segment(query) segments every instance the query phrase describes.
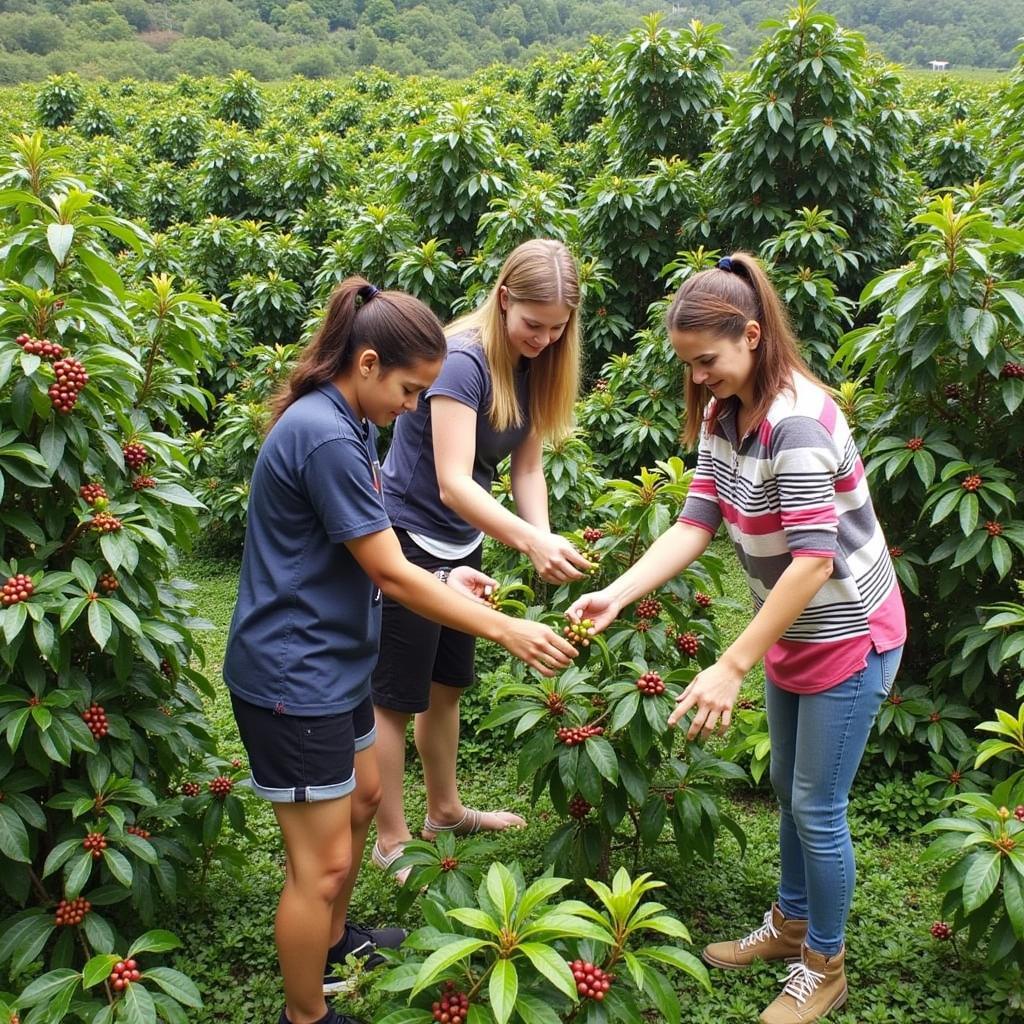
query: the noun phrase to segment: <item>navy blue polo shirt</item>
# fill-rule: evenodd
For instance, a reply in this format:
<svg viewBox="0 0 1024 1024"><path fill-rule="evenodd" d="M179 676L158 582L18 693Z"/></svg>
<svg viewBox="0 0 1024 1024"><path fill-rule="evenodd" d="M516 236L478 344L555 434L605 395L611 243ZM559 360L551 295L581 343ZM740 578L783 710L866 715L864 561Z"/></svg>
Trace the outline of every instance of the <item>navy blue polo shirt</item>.
<svg viewBox="0 0 1024 1024"><path fill-rule="evenodd" d="M238 599L231 624L223 673L229 690L245 701L291 715L330 715L350 710L368 696L370 676L378 658L381 608L379 592L343 542L391 528L382 500L375 427L359 422L337 388L329 382L294 402L271 429L259 453L252 477Z"/></svg>
<svg viewBox="0 0 1024 1024"><path fill-rule="evenodd" d="M490 493L497 465L524 441L530 430L529 407L529 361L523 358L514 375L514 383L523 421L519 426L497 432L491 424L489 414L492 398L491 372L483 349L473 334L466 333L449 339L446 360L435 382L421 395L416 409L398 418L383 469L383 482L386 507L394 525L425 536L454 543L470 543L481 532L445 505L440 497L433 446L430 399L436 396L451 397L477 412L473 479L485 491Z"/></svg>

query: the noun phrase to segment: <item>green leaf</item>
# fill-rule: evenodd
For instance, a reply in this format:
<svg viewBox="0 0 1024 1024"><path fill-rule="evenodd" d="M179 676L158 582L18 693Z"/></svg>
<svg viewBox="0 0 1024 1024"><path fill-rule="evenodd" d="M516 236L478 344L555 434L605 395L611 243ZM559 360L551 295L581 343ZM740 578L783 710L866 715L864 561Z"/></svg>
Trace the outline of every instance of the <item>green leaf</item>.
<svg viewBox="0 0 1024 1024"><path fill-rule="evenodd" d="M519 949L530 961L537 971L541 974L556 988L575 1002L578 1000L576 985L571 970L563 957L547 944L530 942L525 942L520 945Z"/></svg>
<svg viewBox="0 0 1024 1024"><path fill-rule="evenodd" d="M112 629L112 621L109 613L98 600L90 601L88 612L88 623L90 632L98 647L103 650L110 637Z"/></svg>
<svg viewBox="0 0 1024 1024"><path fill-rule="evenodd" d="M708 972L704 964L693 955L674 946L660 946L656 947L645 947L638 955L668 964L681 970L695 979L709 992L712 987Z"/></svg>
<svg viewBox="0 0 1024 1024"><path fill-rule="evenodd" d="M141 983L135 982L125 988L123 999L126 1012L125 1017L128 1024L157 1024L156 1010L151 995Z"/></svg>
<svg viewBox="0 0 1024 1024"><path fill-rule="evenodd" d="M583 745L584 751L603 778L614 785L618 782L618 759L610 743L602 736L588 738Z"/></svg>
<svg viewBox="0 0 1024 1024"><path fill-rule="evenodd" d="M133 871L130 862L119 852L108 847L102 851L105 864L117 881L126 887L132 886Z"/></svg>
<svg viewBox="0 0 1024 1024"><path fill-rule="evenodd" d="M180 941L174 934L166 930L157 929L146 932L135 940L128 951L127 958L133 958L140 953L149 952L164 952L180 947Z"/></svg>
<svg viewBox="0 0 1024 1024"><path fill-rule="evenodd" d="M414 996L432 984L444 971L457 962L470 956L479 950L492 944L480 939L473 939L456 936L452 941L433 953L422 965L411 995Z"/></svg>
<svg viewBox="0 0 1024 1024"><path fill-rule="evenodd" d="M502 863L493 863L489 869L486 880L486 887L487 893L501 917L503 924L510 921L517 901L517 891L514 879L508 869Z"/></svg>
<svg viewBox="0 0 1024 1024"><path fill-rule="evenodd" d="M489 914L477 908L467 907L463 908L457 908L447 911L447 915L455 920L476 930L488 932L495 935L500 934L500 926Z"/></svg>
<svg viewBox="0 0 1024 1024"><path fill-rule="evenodd" d="M161 989L178 1002L193 1008L199 1008L203 1005L200 993L197 987L190 978L178 971L165 967L154 967L146 970L144 976L147 981L155 982Z"/></svg>
<svg viewBox="0 0 1024 1024"><path fill-rule="evenodd" d="M61 968L47 973L30 983L19 996L17 1002L20 1007L29 1007L55 999L64 990L77 988L81 977L78 972L67 968Z"/></svg>
<svg viewBox="0 0 1024 1024"><path fill-rule="evenodd" d="M1024 940L1024 876L1014 870L1009 870L1003 873L1003 891L1004 903L1015 934L1019 940Z"/></svg>
<svg viewBox="0 0 1024 1024"><path fill-rule="evenodd" d="M0 853L12 860L23 863L30 863L30 853L28 833L20 816L8 805L0 802Z"/></svg>
<svg viewBox="0 0 1024 1024"><path fill-rule="evenodd" d="M965 912L970 913L977 909L989 898L997 885L1001 872L1001 856L998 850L981 850L973 856L963 883L963 900Z"/></svg>
<svg viewBox="0 0 1024 1024"><path fill-rule="evenodd" d="M507 959L499 959L495 964L489 980L489 994L492 1011L498 1024L506 1024L510 1018L514 1008L519 986L518 974L514 963Z"/></svg>
<svg viewBox="0 0 1024 1024"><path fill-rule="evenodd" d="M51 223L47 229L47 243L58 264L64 263L74 238L75 228L70 224Z"/></svg>

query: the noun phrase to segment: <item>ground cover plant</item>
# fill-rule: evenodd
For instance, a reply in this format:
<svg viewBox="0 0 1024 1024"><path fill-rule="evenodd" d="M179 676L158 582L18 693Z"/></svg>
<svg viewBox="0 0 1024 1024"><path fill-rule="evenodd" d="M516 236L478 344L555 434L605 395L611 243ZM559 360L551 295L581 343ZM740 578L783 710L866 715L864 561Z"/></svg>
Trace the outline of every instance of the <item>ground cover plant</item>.
<svg viewBox="0 0 1024 1024"><path fill-rule="evenodd" d="M690 477L678 450L681 374L661 327L666 294L735 244L758 252L786 297L812 366L833 384L858 438L911 612L912 636L898 685L881 711L852 807L864 878L854 911L858 1004L836 1020L1001 1020L1020 1012L1024 940L1020 708L1024 693L1024 537L1020 406L1024 397L1024 64L1007 83L901 77L819 7L806 2L766 29L751 61L732 70L716 29L646 17L628 34L528 68L492 67L463 84L363 71L345 80L261 85L245 72L154 87L61 78L12 93L0 114L0 629L0 1021L237 1021L273 1016L278 999L268 921L281 863L268 810L238 795L245 768L218 676L252 468L268 408L332 285L353 271L418 294L446 318L479 299L509 248L537 232L564 239L580 257L587 328L586 381L576 432L544 453L555 525L596 563L593 576L571 588L548 588L517 555L488 545L487 567L502 583L493 600L513 613L558 621L575 594L617 576L675 517ZM604 1020L604 983L615 1017L746 1021L775 987L771 970L705 987L690 960L649 951L750 930L771 898L774 846L762 677L749 678L727 740L689 747L660 728L675 692L741 628L749 609L736 565L719 543L691 572L638 602L601 638L578 631L583 653L571 671L542 684L482 645L480 692L468 698L463 770L470 799L521 810L532 822L527 834L410 851L417 885L402 892L378 873L364 877L356 901L363 918L382 921L396 904L424 939L395 974L357 980L366 1014L418 1020L444 999L476 1020ZM493 966L483 914L494 923L527 891L540 895L534 911L585 922L509 970ZM668 931L616 948L593 930L625 893L664 904ZM436 969L454 936L478 945ZM507 473L494 493L511 500Z"/></svg>

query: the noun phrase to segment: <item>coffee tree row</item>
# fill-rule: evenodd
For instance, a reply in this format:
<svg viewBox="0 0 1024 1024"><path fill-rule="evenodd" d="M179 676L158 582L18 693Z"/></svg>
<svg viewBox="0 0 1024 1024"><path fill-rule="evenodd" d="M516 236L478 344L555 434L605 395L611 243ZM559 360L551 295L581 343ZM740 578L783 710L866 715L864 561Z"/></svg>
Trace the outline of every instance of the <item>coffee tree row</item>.
<svg viewBox="0 0 1024 1024"><path fill-rule="evenodd" d="M204 412L208 396L196 378L218 355L223 317L221 307L160 274L128 285L119 274L112 244L141 256L151 242L144 230L115 214L66 170L67 150L47 148L39 135L16 139L13 154L0 167L0 445L0 874L5 906L20 908L0 922L0 968L23 990L0 1011L31 1021L184 1021L201 1000L194 983L158 960L178 942L160 928L139 934L213 862L237 867L240 857L222 838L224 821L244 832L244 812L232 789L242 767L218 759L201 700L213 692L201 666L189 585L175 577L175 563L196 533L200 503L181 482L187 475L180 437L185 416Z"/></svg>

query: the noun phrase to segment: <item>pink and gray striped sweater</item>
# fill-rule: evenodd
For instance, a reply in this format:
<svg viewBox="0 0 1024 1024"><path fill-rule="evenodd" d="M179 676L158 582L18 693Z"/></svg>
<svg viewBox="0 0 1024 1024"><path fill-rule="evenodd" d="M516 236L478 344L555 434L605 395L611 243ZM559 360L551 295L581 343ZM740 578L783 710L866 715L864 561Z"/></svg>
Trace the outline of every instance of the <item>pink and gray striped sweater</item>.
<svg viewBox="0 0 1024 1024"><path fill-rule="evenodd" d="M905 611L888 548L872 504L861 459L844 416L828 393L819 385L797 374L792 389L777 396L766 419L757 429L739 440L733 408L722 410L712 433L702 432L695 475L678 521L716 532L723 519L748 580L755 607L759 608L793 557L826 556L833 560L833 574L764 659L767 677L780 688L797 693L817 693L838 684L864 667L870 647L881 653L903 645L907 636Z"/></svg>

